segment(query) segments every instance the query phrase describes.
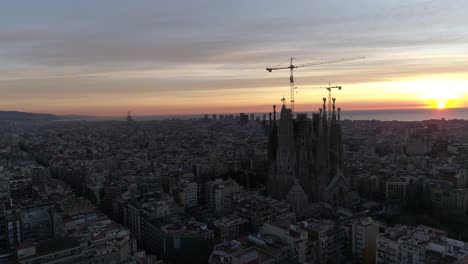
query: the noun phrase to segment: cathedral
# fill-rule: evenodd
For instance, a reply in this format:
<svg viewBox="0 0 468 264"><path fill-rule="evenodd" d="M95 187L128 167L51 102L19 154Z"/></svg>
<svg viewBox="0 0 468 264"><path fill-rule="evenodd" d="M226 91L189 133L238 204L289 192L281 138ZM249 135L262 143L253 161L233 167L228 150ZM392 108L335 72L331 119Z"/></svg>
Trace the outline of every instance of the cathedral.
<svg viewBox="0 0 468 264"><path fill-rule="evenodd" d="M331 116L327 116L326 98L323 98L323 107L309 119L306 114L297 114L294 119L292 111L283 104L280 113L279 123L277 119L276 106L273 106L273 121L270 112L270 121L268 141L268 194L273 198L290 201L295 204L302 204L310 202L321 201L328 203L334 206L347 206L347 199L349 187L349 183L343 174L344 168L344 159L342 137L342 131L340 121L340 108L336 109L334 97L332 107Z"/></svg>

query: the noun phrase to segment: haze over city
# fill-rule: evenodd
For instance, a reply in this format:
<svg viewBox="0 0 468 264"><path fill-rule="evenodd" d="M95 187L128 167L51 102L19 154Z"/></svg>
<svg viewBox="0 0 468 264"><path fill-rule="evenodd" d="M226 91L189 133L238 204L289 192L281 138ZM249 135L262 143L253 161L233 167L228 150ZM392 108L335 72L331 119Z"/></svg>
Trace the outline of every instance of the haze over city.
<svg viewBox="0 0 468 264"><path fill-rule="evenodd" d="M271 104L281 104L280 99L289 96L289 74L286 70L269 74L264 67L287 66L289 57L295 57L297 63L317 62L345 57L366 56L366 59L300 69L296 70L296 111L316 111L326 90L308 88L339 84L344 88L336 95L343 110L468 107L468 83L466 70L468 66L468 33L466 12L468 5L467 1L271 1L122 1L115 1L12 1L3 3L0 12L0 109L60 114L109 115L123 115L130 109L135 115L188 114L220 112L271 112Z"/></svg>

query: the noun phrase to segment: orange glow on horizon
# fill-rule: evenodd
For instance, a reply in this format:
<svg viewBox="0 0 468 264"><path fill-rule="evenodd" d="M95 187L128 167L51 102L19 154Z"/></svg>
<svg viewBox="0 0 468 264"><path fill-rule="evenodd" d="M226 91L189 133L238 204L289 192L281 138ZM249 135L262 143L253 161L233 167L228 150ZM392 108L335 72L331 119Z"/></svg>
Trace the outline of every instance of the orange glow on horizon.
<svg viewBox="0 0 468 264"><path fill-rule="evenodd" d="M3 109L64 115L70 114L100 116L125 116L128 110L135 116L152 115L180 115L222 113L263 113L272 111L272 105L281 106L280 99L285 96L289 108L289 88L284 81L269 83L267 79L251 83L252 87L239 87L234 83L227 87L219 88L198 86L194 84L187 90L175 88L169 91L158 91L158 87L129 95L124 93L100 93L84 98L77 96L63 97L52 94L42 99L39 105L37 97L23 98L19 100L10 100L11 104L4 104ZM340 85L344 88L339 91L334 91L333 96L337 98L337 106L345 111L360 110L419 109L427 108L436 109L459 108L468 107L468 78L464 75L444 75L436 76L414 76L414 78L395 81L391 80L357 83L336 80L332 85ZM298 84L299 88L295 98L297 112L317 112L322 106L322 98L327 96L327 90L318 87L327 86L315 83L312 79L308 85L305 78L298 78Z"/></svg>

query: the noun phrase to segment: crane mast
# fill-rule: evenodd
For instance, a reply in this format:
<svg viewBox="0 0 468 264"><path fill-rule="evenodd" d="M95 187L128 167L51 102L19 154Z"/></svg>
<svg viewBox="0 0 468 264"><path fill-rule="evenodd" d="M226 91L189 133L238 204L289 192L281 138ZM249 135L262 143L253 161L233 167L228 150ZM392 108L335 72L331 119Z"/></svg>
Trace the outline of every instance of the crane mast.
<svg viewBox="0 0 468 264"><path fill-rule="evenodd" d="M295 103L294 94L296 88L294 84L294 69L297 68L303 67L320 65L327 64L337 63L341 62L354 60L365 59L365 57L361 56L357 57L336 59L336 60L325 61L314 63L309 63L298 65L293 64L293 62L294 58L290 58L290 65L286 67L269 67L265 69L269 72L270 72L278 70L289 69L290 71L290 104L292 112L294 113L294 107ZM331 87L329 91L330 93L330 98L331 96ZM329 105L331 100L329 97Z"/></svg>
<svg viewBox="0 0 468 264"><path fill-rule="evenodd" d="M294 113L294 102L295 104L294 95L295 89L296 89L294 85L294 74L293 76L294 67L293 62L294 58L290 58L290 93L290 99L292 112Z"/></svg>
<svg viewBox="0 0 468 264"><path fill-rule="evenodd" d="M328 86L324 87L311 87L309 88L320 89L326 89L327 91L328 96L327 101L328 99L328 106L327 104L328 109L328 113L330 117L331 116L332 108L332 89L336 89L341 90L342 88L342 86L331 86L329 82Z"/></svg>

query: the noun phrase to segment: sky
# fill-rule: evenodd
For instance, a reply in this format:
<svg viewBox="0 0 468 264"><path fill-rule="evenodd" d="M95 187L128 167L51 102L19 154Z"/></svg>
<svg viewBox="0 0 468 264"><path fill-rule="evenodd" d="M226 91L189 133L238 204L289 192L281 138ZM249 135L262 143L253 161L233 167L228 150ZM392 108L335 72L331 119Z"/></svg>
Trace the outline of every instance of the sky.
<svg viewBox="0 0 468 264"><path fill-rule="evenodd" d="M130 110L135 115L248 112L269 112L273 104L280 105L282 96L289 100L289 70L266 72L265 67L287 66L289 57L294 57L297 64L320 62L346 57L365 56L367 59L299 68L295 72L295 84L298 88L295 97L297 111L313 111L319 108L328 84L342 86L342 91L333 91L338 105L345 110L468 107L468 0L439 1L407 0L302 1L250 0L225 1L219 0L178 1L142 0L52 0L30 1L4 1L0 10L0 110L108 116L113 115L124 115Z"/></svg>

